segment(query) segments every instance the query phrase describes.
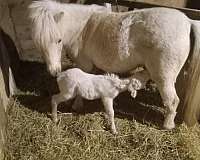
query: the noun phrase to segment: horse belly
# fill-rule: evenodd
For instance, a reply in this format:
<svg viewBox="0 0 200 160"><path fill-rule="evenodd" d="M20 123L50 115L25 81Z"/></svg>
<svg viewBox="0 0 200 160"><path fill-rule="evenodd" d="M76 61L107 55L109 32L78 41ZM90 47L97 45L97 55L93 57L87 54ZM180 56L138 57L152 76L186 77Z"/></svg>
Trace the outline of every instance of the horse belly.
<svg viewBox="0 0 200 160"><path fill-rule="evenodd" d="M124 73L132 70L141 65L142 65L142 64L135 60L129 59L131 58L127 59L123 59L122 61L119 57L110 58L109 56L102 56L102 55L100 52L98 58L93 59L93 62L97 68L101 69L107 72L122 73Z"/></svg>
<svg viewBox="0 0 200 160"><path fill-rule="evenodd" d="M138 64L139 66L139 59L136 52L133 56L134 60L130 59L130 56L126 57L123 56L123 49L125 50L124 48L120 46L121 44L120 37L121 35L119 23L121 20L121 16L117 17L109 16L105 18L98 23L90 24L87 29L92 31L85 37L84 49L82 53L86 54L86 55L92 59L92 63L98 68L108 72L114 72L119 73L126 72L132 69L137 67Z"/></svg>
<svg viewBox="0 0 200 160"><path fill-rule="evenodd" d="M115 15L105 16L99 23L91 25L92 31L86 40L84 51L91 59L93 64L99 68L105 71L112 72L126 72L130 70L134 69L138 66L144 66L146 67L157 66L152 69L166 70L163 68L167 67L172 66L171 72L178 72L180 68L184 63L188 55L190 42L190 24L187 17L179 11L168 9L159 8L155 9L144 10L140 12L128 12L127 14L123 14L123 16L117 14ZM129 34L127 39L124 39L128 42L124 45L120 46L124 42L120 41L121 36L124 36L121 29L123 26L121 25L123 20L127 18L132 18L132 22L126 27L129 27Z"/></svg>

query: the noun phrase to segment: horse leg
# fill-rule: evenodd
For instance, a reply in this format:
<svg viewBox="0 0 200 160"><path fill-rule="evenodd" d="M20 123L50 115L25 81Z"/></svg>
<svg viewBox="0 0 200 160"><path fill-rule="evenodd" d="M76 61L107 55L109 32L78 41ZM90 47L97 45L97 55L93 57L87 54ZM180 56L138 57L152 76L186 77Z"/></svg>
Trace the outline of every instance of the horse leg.
<svg viewBox="0 0 200 160"><path fill-rule="evenodd" d="M79 68L81 68L84 72L91 73L93 69L93 65L94 66L92 62L93 61L91 61L83 55L83 57L81 54L77 57L76 62ZM82 108L83 106L83 101L82 97L77 95L77 97L76 97L74 102L72 106L72 109L76 111Z"/></svg>
<svg viewBox="0 0 200 160"><path fill-rule="evenodd" d="M81 68L84 72L91 73L93 69L94 65L93 62L82 53L80 53L76 59L76 63L78 66L78 68Z"/></svg>
<svg viewBox="0 0 200 160"><path fill-rule="evenodd" d="M72 108L75 112L76 111L82 108L83 106L83 100L81 96L77 95L72 106Z"/></svg>
<svg viewBox="0 0 200 160"><path fill-rule="evenodd" d="M52 119L56 124L58 122L57 113L57 107L60 103L68 100L74 97L70 94L66 94L58 93L60 94L53 95L52 98L51 102L52 106Z"/></svg>
<svg viewBox="0 0 200 160"><path fill-rule="evenodd" d="M177 112L176 111L177 108L179 103L179 97L178 97L176 92L174 83L173 82L169 80L170 81L163 81L163 83L157 83L158 87L159 90L163 101L163 103L167 110L166 112L166 116L165 118L163 127L166 129L173 129L175 126L174 120Z"/></svg>
<svg viewBox="0 0 200 160"><path fill-rule="evenodd" d="M108 123L110 124L111 131L113 134L117 134L117 133L114 121L114 116L113 103L113 99L111 98L104 97L103 96L102 101L104 105L105 112L108 119Z"/></svg>

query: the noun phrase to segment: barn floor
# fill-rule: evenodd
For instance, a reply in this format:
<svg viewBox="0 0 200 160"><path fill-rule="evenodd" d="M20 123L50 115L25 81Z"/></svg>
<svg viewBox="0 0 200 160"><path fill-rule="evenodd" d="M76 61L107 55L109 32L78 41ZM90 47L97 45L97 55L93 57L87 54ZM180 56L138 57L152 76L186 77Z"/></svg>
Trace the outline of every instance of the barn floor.
<svg viewBox="0 0 200 160"><path fill-rule="evenodd" d="M84 101L84 107L75 113L67 115L65 113L70 111L71 102L60 105L59 112L60 121L58 125L55 125L48 116L50 111L50 96L55 92L56 88L55 80L49 76L44 65L36 63L24 62L21 65L21 71L17 79L19 90L18 95L11 100L8 110L8 140L6 152L6 158L10 160L82 160L89 159L94 160L119 160L117 159L129 160L198 160L200 156L200 127L196 126L192 128L187 128L184 124L180 124L178 119L176 129L169 131L162 130L163 115L164 109L161 108L162 104L159 94L155 88L150 86L145 90L140 91L136 99L132 99L128 93L123 93L116 99L114 108L116 112L115 119L117 129L120 134L113 136L108 130L104 121L102 105L99 101Z"/></svg>

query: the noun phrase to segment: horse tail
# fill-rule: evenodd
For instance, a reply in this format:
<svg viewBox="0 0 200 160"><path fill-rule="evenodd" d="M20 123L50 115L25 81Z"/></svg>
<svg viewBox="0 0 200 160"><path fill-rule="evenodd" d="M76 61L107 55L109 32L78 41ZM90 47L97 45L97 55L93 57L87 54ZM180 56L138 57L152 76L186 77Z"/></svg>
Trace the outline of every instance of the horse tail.
<svg viewBox="0 0 200 160"><path fill-rule="evenodd" d="M60 33L57 26L56 21L56 15L61 12L61 4L58 2L48 0L45 0L41 1L35 1L30 4L28 8L29 8L29 17L32 23L30 24L32 24L31 29L32 27L32 37L34 42L39 49L42 45L44 46L53 39L54 39L60 36Z"/></svg>
<svg viewBox="0 0 200 160"><path fill-rule="evenodd" d="M188 74L189 74L188 77L187 86L185 92L185 97L183 105L184 105L184 121L190 126L191 126L197 123L199 119L200 115L200 22L192 20L191 21L191 32L194 37L194 44L192 53L189 58Z"/></svg>

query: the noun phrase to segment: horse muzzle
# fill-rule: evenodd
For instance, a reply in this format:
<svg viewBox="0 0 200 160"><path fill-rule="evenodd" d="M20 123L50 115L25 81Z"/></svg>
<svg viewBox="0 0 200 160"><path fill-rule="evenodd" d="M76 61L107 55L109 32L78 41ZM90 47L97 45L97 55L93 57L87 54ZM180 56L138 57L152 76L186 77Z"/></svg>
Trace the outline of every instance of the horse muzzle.
<svg viewBox="0 0 200 160"><path fill-rule="evenodd" d="M56 75L61 72L61 64L60 66L52 67L51 66L47 68L49 73L54 77L58 76Z"/></svg>

